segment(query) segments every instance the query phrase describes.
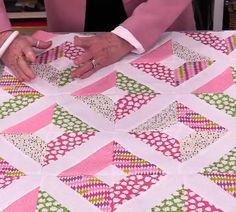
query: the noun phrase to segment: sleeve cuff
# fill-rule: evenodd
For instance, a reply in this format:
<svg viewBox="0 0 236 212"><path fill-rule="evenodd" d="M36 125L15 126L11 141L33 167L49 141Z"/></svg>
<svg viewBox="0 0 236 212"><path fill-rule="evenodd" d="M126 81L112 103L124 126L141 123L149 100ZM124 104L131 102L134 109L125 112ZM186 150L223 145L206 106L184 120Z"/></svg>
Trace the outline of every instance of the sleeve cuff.
<svg viewBox="0 0 236 212"><path fill-rule="evenodd" d="M131 33L125 28L121 26L119 26L115 28L112 32L113 33L130 43L133 47L134 45L135 50L132 51L132 52L137 54L141 54L145 52L145 50L140 42L134 37L132 33Z"/></svg>

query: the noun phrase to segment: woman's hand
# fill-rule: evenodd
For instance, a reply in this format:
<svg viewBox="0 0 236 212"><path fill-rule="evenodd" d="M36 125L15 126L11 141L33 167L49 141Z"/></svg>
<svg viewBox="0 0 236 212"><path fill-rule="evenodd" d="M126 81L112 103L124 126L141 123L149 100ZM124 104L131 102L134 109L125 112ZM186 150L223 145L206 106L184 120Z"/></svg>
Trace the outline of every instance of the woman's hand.
<svg viewBox="0 0 236 212"><path fill-rule="evenodd" d="M88 77L98 70L102 68L118 61L123 57L133 50L135 48L131 44L126 41L118 36L110 32L88 37L80 37L76 36L74 39L74 44L85 49L85 53L75 59L74 63L80 67L72 72L72 77L78 77L83 79Z"/></svg>
<svg viewBox="0 0 236 212"><path fill-rule="evenodd" d="M6 66L11 69L16 78L21 81L29 81L35 78L35 74L31 67L30 68L30 64L35 62L36 56L34 52L32 47L35 47L41 49L46 49L51 46L51 42L46 42L37 40L32 37L28 36L19 35L19 36L15 38L15 39L8 48L4 54L1 59Z"/></svg>

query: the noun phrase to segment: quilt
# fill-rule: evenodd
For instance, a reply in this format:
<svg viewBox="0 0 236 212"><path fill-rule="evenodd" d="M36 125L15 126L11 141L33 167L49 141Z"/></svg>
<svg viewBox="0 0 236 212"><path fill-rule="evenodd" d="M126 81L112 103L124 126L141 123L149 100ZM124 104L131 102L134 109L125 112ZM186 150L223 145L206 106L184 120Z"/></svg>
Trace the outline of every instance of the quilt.
<svg viewBox="0 0 236 212"><path fill-rule="evenodd" d="M59 211L148 212L166 211L201 212L232 212L236 211L236 31L210 32L166 32L151 50L142 55L130 54L118 62L100 70L87 79L71 79L70 74L75 67L73 59L83 54L85 50L73 44L74 34L58 35L53 38L53 47L38 54L36 61L32 66L38 77L30 83L19 82L8 68L1 67L0 88L0 211L7 212Z"/></svg>

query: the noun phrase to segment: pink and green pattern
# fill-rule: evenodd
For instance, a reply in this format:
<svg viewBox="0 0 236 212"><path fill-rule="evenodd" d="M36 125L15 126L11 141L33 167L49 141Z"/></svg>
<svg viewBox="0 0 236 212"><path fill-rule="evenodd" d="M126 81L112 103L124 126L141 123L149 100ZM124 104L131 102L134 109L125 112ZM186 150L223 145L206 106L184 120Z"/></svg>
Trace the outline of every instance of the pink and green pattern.
<svg viewBox="0 0 236 212"><path fill-rule="evenodd" d="M72 115L62 107L58 105L52 105L34 116L16 125L9 128L2 132L2 134L5 138L26 155L34 160L43 166L45 166L52 162L57 160L72 150L80 146L89 141L91 137L95 136L95 133L99 131L89 126L77 117ZM43 128L48 126L49 124L53 124L64 130L58 137L47 142L39 136L34 134L34 133Z"/></svg>
<svg viewBox="0 0 236 212"><path fill-rule="evenodd" d="M58 86L60 86L60 87L65 85L73 81L73 78L71 77L71 73L75 68L76 67L71 67L69 68L68 68L64 70L63 71L60 75L58 80L57 81Z"/></svg>
<svg viewBox="0 0 236 212"><path fill-rule="evenodd" d="M131 132L142 132L151 131L162 130L176 124L178 122L180 122L197 131L223 131L227 130L223 127L209 120L205 117L195 112L183 104L176 101L171 104L168 108L163 110L158 114L137 127Z"/></svg>
<svg viewBox="0 0 236 212"><path fill-rule="evenodd" d="M183 123L193 129L199 131L205 130L210 131L220 131L225 130L224 128L213 122L207 119L201 115L193 111L187 107L180 103L177 104L178 117L178 121Z"/></svg>
<svg viewBox="0 0 236 212"><path fill-rule="evenodd" d="M201 172L201 174L207 177L214 182L219 186L236 198L236 148L234 148L227 154L221 157L220 159L209 166L204 168Z"/></svg>
<svg viewBox="0 0 236 212"><path fill-rule="evenodd" d="M34 64L30 67L32 67L38 77L46 81L54 86L58 86L60 87L65 85L73 81L72 76L71 78L71 73L75 67L73 66L69 67L65 69L59 69L55 67L50 64Z"/></svg>
<svg viewBox="0 0 236 212"><path fill-rule="evenodd" d="M158 114L145 122L133 130L133 132L153 131L156 130L164 129L174 125L178 122L180 122L193 129L197 131L223 131L227 130L223 127L209 120L205 117L195 112L183 104L176 101L176 102L172 103L168 108L163 110Z"/></svg>
<svg viewBox="0 0 236 212"><path fill-rule="evenodd" d="M152 131L150 132L143 132L139 133L135 132L130 132L130 134L134 136L150 146L151 147L160 152L164 155L168 157L170 157L179 161L182 161L181 156L180 147L180 143L177 139L173 138L165 133L163 133L159 131Z"/></svg>
<svg viewBox="0 0 236 212"><path fill-rule="evenodd" d="M60 176L59 175L59 179L76 191L82 196L101 210L106 212L110 211L114 211L118 206L131 199L142 194L144 192L149 189L155 184L159 181L160 176L163 176L164 174L161 169L150 163L134 155L128 151L116 142L112 142L107 146L104 157L105 157L111 153L113 155L111 159L112 161L107 164L106 166L113 165L123 171L126 176L118 182L111 186L99 179L99 173L83 174L77 170L77 175L68 176L67 173ZM99 154L100 157L91 157L96 161L91 161L86 163L86 169L89 169L89 165L93 166L93 163L103 160ZM105 163L102 169L106 168ZM113 151L109 153L107 151ZM100 167L103 164L99 164Z"/></svg>
<svg viewBox="0 0 236 212"><path fill-rule="evenodd" d="M79 100L86 104L93 110L98 113L102 115L110 121L115 123L121 119L138 110L142 107L147 104L159 94L156 93L151 89L145 85L138 82L126 76L120 72L114 72L109 75L89 86L77 91L73 94L75 99ZM102 94L113 87L115 87L127 93L122 96L116 103L112 98L112 94ZM95 90L101 91L94 93Z"/></svg>
<svg viewBox="0 0 236 212"><path fill-rule="evenodd" d="M0 79L0 88L7 92L13 96L41 96L41 94L39 92L25 84L19 81L13 76L12 75L5 72L6 73L3 73Z"/></svg>
<svg viewBox="0 0 236 212"><path fill-rule="evenodd" d="M180 212L184 211L183 208L185 204L184 188L182 188L178 190L168 198L164 200L163 200L161 204L156 206L151 209L152 212L159 212L164 211L169 212L173 212L175 211Z"/></svg>
<svg viewBox="0 0 236 212"><path fill-rule="evenodd" d="M3 102L1 106L0 107L0 119L2 119L11 114L20 110L24 108L30 104L34 102L41 97L40 95L36 95L34 96L17 96L7 101Z"/></svg>
<svg viewBox="0 0 236 212"><path fill-rule="evenodd" d="M39 212L48 211L53 212L53 211L57 212L59 211L63 212L67 212L71 211L69 210L61 204L48 193L45 191L39 191L38 195L38 199L36 211L41 211Z"/></svg>
<svg viewBox="0 0 236 212"><path fill-rule="evenodd" d="M193 77L199 73L204 70L211 65L214 61L209 60L207 61L198 61L192 62L190 61L185 63L181 66L178 68L174 70L175 80L176 86L180 85L181 84L189 79Z"/></svg>
<svg viewBox="0 0 236 212"><path fill-rule="evenodd" d="M160 175L158 174L150 174L152 175L146 174L139 174L135 175L129 175L125 178L121 180L120 181L120 182L113 185L110 190L110 195L112 198L112 204L111 204L113 211L120 205L127 201L132 199L140 195L150 189L153 185L157 184L160 179Z"/></svg>
<svg viewBox="0 0 236 212"><path fill-rule="evenodd" d="M6 72L5 71L0 79L0 88L12 95L14 97L7 101L3 102L1 106L0 107L0 119L2 119L14 112L16 112L24 108L35 101L43 96L43 95L39 93L39 92L25 84L19 81L12 75Z"/></svg>
<svg viewBox="0 0 236 212"><path fill-rule="evenodd" d="M53 114L52 121L53 124L63 129L67 132L96 132L98 131L94 128L89 126L84 122L78 118L76 116L72 115L62 107L60 106L56 106Z"/></svg>
<svg viewBox="0 0 236 212"><path fill-rule="evenodd" d="M117 168L121 169L124 173L129 174L133 174L131 175L138 174L162 174L162 171L154 165L150 163L149 162L139 158L128 151L119 144L117 142L113 142L113 163Z"/></svg>
<svg viewBox="0 0 236 212"><path fill-rule="evenodd" d="M145 63L133 62L132 65L137 68L157 79L163 81L164 81L175 87L183 83L209 67L215 61L209 60L204 60L202 61L190 61L185 63L179 67L173 70L164 65L160 63L152 62L154 63Z"/></svg>
<svg viewBox="0 0 236 212"><path fill-rule="evenodd" d="M196 32L187 32L186 35L193 38L193 39L211 47L222 52L223 53L229 55L236 47L236 35L229 36L228 38L224 39L222 39L214 35L209 32L200 32L202 33Z"/></svg>
<svg viewBox="0 0 236 212"><path fill-rule="evenodd" d="M172 70L164 65L155 62L151 63L152 62L146 63L140 63L136 62L138 63L132 63L133 66L159 80L161 80L168 83L173 86L176 86L175 78L175 74L174 74L173 70Z"/></svg>
<svg viewBox="0 0 236 212"><path fill-rule="evenodd" d="M208 173L210 174L205 174L203 175L207 177L214 182L219 186L224 189L224 190L230 194L235 198L236 198L236 174L218 173Z"/></svg>
<svg viewBox="0 0 236 212"><path fill-rule="evenodd" d="M1 77L0 80L0 86L3 90L8 92L10 94L14 96L26 96L41 95L39 92L25 84L16 79L14 76L6 72L4 72Z"/></svg>
<svg viewBox="0 0 236 212"><path fill-rule="evenodd" d="M184 189L185 202L184 211L192 212L197 211L210 211L219 212L223 212L223 211L217 208L206 200L200 196L190 189Z"/></svg>
<svg viewBox="0 0 236 212"><path fill-rule="evenodd" d="M149 102L157 96L157 94L127 94L129 95L125 95L123 98L119 99L116 105L115 112L115 121L119 120L125 117L131 113L132 112L134 112L138 110L144 105L148 104Z"/></svg>
<svg viewBox="0 0 236 212"><path fill-rule="evenodd" d="M112 122L115 122L115 115L114 113L116 105L111 98L102 94L97 94L99 95L85 96L75 96L74 98L77 100L79 100L88 105L91 109L100 114L107 119Z"/></svg>
<svg viewBox="0 0 236 212"><path fill-rule="evenodd" d="M203 93L201 94L195 95L209 104L215 106L216 108L225 112L229 115L233 117L236 117L236 100L228 95L223 93L214 94L208 93Z"/></svg>
<svg viewBox="0 0 236 212"><path fill-rule="evenodd" d="M115 116L115 121L119 120L125 117L131 113L138 110L144 105L148 104L151 100L157 96L157 95L153 90L146 86L126 76L122 73L121 72L117 72L116 77L116 86L120 89L128 92L128 94L121 98L120 98L116 104L115 111L114 110Z"/></svg>
<svg viewBox="0 0 236 212"><path fill-rule="evenodd" d="M201 151L206 148L210 145L215 142L224 135L228 131L223 127L216 123L209 120L205 117L195 112L181 103L176 101L164 109L159 113L154 116L138 126L129 133L138 139L147 144L154 149L167 157L170 157L177 160L181 162L185 161L193 157ZM164 130L174 126L179 123L182 123L190 128L194 131L177 140L170 135L162 132Z"/></svg>
<svg viewBox="0 0 236 212"><path fill-rule="evenodd" d="M192 212L201 211L208 212L206 211L213 212L224 212L213 205L201 197L190 189L185 189L184 186L182 188L178 190L168 198L164 200L163 200L161 204L156 206L151 209L152 212L160 212L164 211L171 212Z"/></svg>
<svg viewBox="0 0 236 212"><path fill-rule="evenodd" d="M166 108L162 110L161 111L161 112L155 115L143 123L142 123L134 129L133 128L132 132L137 133L155 131L160 131L174 125L178 122L178 118L177 107L178 102L176 101L175 101Z"/></svg>
<svg viewBox="0 0 236 212"><path fill-rule="evenodd" d="M63 57L65 57L71 60L73 60L77 57L81 55L84 51L82 48L75 46L74 45L72 42L66 41L66 42L47 51L42 53L36 57L36 64L46 64Z"/></svg>
<svg viewBox="0 0 236 212"><path fill-rule="evenodd" d="M201 72L207 68L215 62L208 57L200 55L200 54L192 50L187 47L183 46L177 42L172 40L167 41L167 42L148 53L131 62L131 65L140 70L150 75L156 79L163 81L175 87L178 86ZM170 57L178 57L185 61L179 67L171 68L164 64L166 63L160 62Z"/></svg>
<svg viewBox="0 0 236 212"><path fill-rule="evenodd" d="M151 100L157 96L157 95L153 90L146 86L126 76L122 73L117 71L116 86L120 89L129 93L123 97L124 98L119 99L116 105L114 113L115 113L115 121L119 120L130 114L130 113L138 110L144 105L148 104Z"/></svg>
<svg viewBox="0 0 236 212"><path fill-rule="evenodd" d="M43 166L45 166L59 159L65 155L69 152L89 141L91 137L95 136L95 132L67 132L53 140L47 143L39 137L32 134L31 135L27 134L4 134L3 136L16 147L20 150L26 155L34 160Z"/></svg>
<svg viewBox="0 0 236 212"><path fill-rule="evenodd" d="M110 188L107 184L95 177L91 176L73 176L69 177L60 177L60 180L77 192L91 203L102 210L103 211L112 211L111 209L111 205Z"/></svg>
<svg viewBox="0 0 236 212"><path fill-rule="evenodd" d="M204 168L203 171L200 172L206 174L209 173L221 173L236 174L236 148L234 148L227 154L221 157L220 159L209 166Z"/></svg>
<svg viewBox="0 0 236 212"><path fill-rule="evenodd" d="M0 189L3 189L10 185L14 181L20 179L20 177L25 176L25 174L17 169L15 168L2 158L0 156Z"/></svg>
<svg viewBox="0 0 236 212"><path fill-rule="evenodd" d="M160 176L155 174L151 175L143 175L130 175L123 179L118 183L117 183L112 186L110 186L99 179L95 177L91 176L81 175L68 177L60 177L60 180L77 192L91 203L98 207L102 211L107 212L111 211L115 211L118 206L131 199L139 195L147 190L151 188L152 185L156 184Z"/></svg>
<svg viewBox="0 0 236 212"><path fill-rule="evenodd" d="M68 152L69 152L74 149L86 142L88 142L91 137L95 136L95 132L71 132L69 133L65 133L48 143L47 148L46 146L44 161L42 165L45 166L52 162L57 160L62 157Z"/></svg>
<svg viewBox="0 0 236 212"><path fill-rule="evenodd" d="M56 59L60 58L64 56L64 49L65 44L61 44L61 45L55 47L47 51L42 53L36 57L36 59L35 63L38 64L46 64L52 62L54 60L58 60Z"/></svg>
<svg viewBox="0 0 236 212"><path fill-rule="evenodd" d="M155 93L154 90L150 89L150 88L143 84L139 83L136 81L126 76L122 73L121 72L117 72L116 77L116 87L124 91L126 91L130 94L151 94Z"/></svg>
<svg viewBox="0 0 236 212"><path fill-rule="evenodd" d="M233 35L231 36L226 39L225 39L227 47L227 51L228 49L227 53L230 54L233 50L234 52L234 50L236 47L236 35Z"/></svg>

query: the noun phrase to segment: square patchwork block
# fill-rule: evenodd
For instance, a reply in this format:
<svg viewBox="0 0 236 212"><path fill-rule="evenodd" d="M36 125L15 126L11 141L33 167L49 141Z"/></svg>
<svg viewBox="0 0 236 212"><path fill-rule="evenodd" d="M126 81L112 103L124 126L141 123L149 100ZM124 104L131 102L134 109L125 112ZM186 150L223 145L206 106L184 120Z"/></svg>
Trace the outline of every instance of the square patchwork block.
<svg viewBox="0 0 236 212"><path fill-rule="evenodd" d="M76 57L81 56L84 52L85 51L81 48L76 46L72 43L73 42L67 41L63 43L42 53L36 57L36 62L32 66L32 67L35 71L37 75L37 76L46 81L54 86L59 87L63 86L73 81L71 77L71 73L76 67L73 62Z"/></svg>
<svg viewBox="0 0 236 212"><path fill-rule="evenodd" d="M195 112L181 103L176 101L167 108L163 110L159 113L141 124L136 128L131 131L130 134L139 139L150 146L158 151L162 152L166 156L171 157L180 161L185 161L193 157L197 154L203 149L215 142L227 132L227 129L209 120L205 117ZM178 140L175 135L171 135L175 128L178 132L178 126L180 126L184 124L186 128L190 128L185 137L186 130L182 135L182 132ZM168 129L173 129L169 135L168 133Z"/></svg>
<svg viewBox="0 0 236 212"><path fill-rule="evenodd" d="M125 202L144 193L159 181L160 177L166 175L163 171L155 165L148 162L134 155L119 144L118 142L114 141L104 147L80 163L69 169L69 172L65 171L59 175L59 179L72 189L74 190L88 201L103 211L113 211ZM116 178L117 181L113 182L104 180L104 173L109 169L115 170L108 173L111 179L113 174L120 176L120 180ZM117 175L117 173L123 173L122 175ZM105 156L107 159L103 160ZM116 167L112 169L111 166ZM116 170L119 169L119 172ZM74 173L74 175L70 174Z"/></svg>
<svg viewBox="0 0 236 212"><path fill-rule="evenodd" d="M19 149L25 154L42 165L45 166L52 162L57 160L62 157L68 152L81 145L86 142L98 132L95 128L91 127L75 116L72 115L62 107L58 105L53 105L38 113L34 116L24 121L1 132L4 137L11 143ZM45 135L41 136L40 130L45 131L45 129L54 129L55 131L52 135L45 138Z"/></svg>
<svg viewBox="0 0 236 212"><path fill-rule="evenodd" d="M153 99L158 95L151 89L145 85L134 80L126 76L120 72L114 72L88 86L73 93L74 98L86 104L90 108L94 111L102 115L106 119L114 123L134 112L138 110L149 103Z"/></svg>
<svg viewBox="0 0 236 212"><path fill-rule="evenodd" d="M151 76L156 79L163 81L174 87L176 87L203 71L213 64L215 61L209 57L203 56L196 52L191 50L186 47L175 41L169 40L160 47L159 47L136 59L130 63L133 67L137 68L137 72L139 70ZM161 56L161 54L165 54L166 57ZM177 56L178 60L175 59Z"/></svg>

